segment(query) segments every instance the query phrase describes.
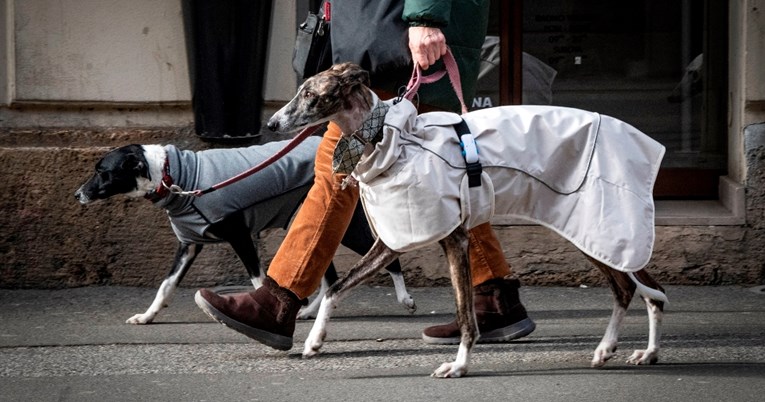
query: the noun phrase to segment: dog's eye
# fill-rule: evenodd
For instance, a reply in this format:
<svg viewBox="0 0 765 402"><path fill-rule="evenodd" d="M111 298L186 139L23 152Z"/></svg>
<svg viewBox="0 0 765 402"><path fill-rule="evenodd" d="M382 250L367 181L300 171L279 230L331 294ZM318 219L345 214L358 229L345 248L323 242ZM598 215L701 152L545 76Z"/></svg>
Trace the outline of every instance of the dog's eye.
<svg viewBox="0 0 765 402"><path fill-rule="evenodd" d="M309 99L314 97L316 95L313 92L309 91L305 91L303 94L304 97Z"/></svg>

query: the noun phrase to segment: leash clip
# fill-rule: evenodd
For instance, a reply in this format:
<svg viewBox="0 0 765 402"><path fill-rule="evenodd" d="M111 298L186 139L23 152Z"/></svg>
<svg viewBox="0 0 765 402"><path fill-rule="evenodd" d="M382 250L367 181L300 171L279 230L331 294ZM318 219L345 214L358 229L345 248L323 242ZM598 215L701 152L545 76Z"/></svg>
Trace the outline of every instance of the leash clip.
<svg viewBox="0 0 765 402"><path fill-rule="evenodd" d="M163 181L162 180L162 185L171 193L176 195L187 196L197 196L197 197L201 195L199 191L185 191L179 186L174 184L170 185L168 185Z"/></svg>

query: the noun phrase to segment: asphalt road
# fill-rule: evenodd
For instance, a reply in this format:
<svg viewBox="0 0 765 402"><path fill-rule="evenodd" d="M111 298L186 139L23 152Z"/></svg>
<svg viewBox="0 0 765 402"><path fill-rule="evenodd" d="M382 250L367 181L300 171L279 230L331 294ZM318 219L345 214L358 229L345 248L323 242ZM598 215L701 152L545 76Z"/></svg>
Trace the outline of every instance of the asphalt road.
<svg viewBox="0 0 765 402"><path fill-rule="evenodd" d="M522 288L522 298L538 328L529 337L509 344L481 345L475 347L469 376L459 379L436 379L428 376L440 363L454 359L456 346L427 346L419 338L422 327L451 320L454 305L449 288L410 289L419 309L413 316L395 302L392 288L360 288L342 304L329 328L329 338L319 357L302 360L300 352L311 322L298 322L295 347L287 352L272 350L209 320L193 302L194 289L181 289L169 308L161 312L153 325L137 326L123 323L127 318L147 307L156 290L118 287L93 287L63 290L0 290L0 401L424 401L478 400L569 401L641 400L662 401L761 401L765 393L765 293L759 288L725 287L667 287L671 303L666 309L660 362L653 366L631 366L624 363L633 349L645 347L647 324L643 303L634 302L624 326L618 356L602 369L591 369L588 364L610 316L611 294L604 288Z"/></svg>

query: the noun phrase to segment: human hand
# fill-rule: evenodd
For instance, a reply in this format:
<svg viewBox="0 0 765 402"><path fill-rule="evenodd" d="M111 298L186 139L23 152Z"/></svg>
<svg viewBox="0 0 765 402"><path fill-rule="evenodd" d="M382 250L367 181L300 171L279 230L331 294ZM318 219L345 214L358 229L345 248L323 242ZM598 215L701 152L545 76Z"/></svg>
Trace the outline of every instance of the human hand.
<svg viewBox="0 0 765 402"><path fill-rule="evenodd" d="M409 27L408 33L409 35L409 47L412 55L413 62L419 65L423 70L427 70L430 65L432 65L447 52L446 40L445 37L439 28L420 26Z"/></svg>

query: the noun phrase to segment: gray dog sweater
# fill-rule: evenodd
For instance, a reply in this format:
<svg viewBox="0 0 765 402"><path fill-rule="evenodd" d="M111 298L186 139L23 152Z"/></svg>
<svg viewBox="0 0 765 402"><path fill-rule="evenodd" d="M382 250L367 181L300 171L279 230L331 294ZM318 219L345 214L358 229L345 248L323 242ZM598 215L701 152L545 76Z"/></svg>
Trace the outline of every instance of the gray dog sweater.
<svg viewBox="0 0 765 402"><path fill-rule="evenodd" d="M166 209L174 232L180 241L190 243L217 242L207 231L211 225L221 221L232 213L243 210L247 226L255 233L268 228L285 228L313 182L314 176L314 159L321 137L309 137L286 155L261 171L240 181L199 197L170 194L156 203ZM233 149L215 149L196 152L179 149L172 145L165 145L168 163L168 172L174 183L184 190L205 189L242 172L268 158L284 147L287 141L279 141L265 144Z"/></svg>

